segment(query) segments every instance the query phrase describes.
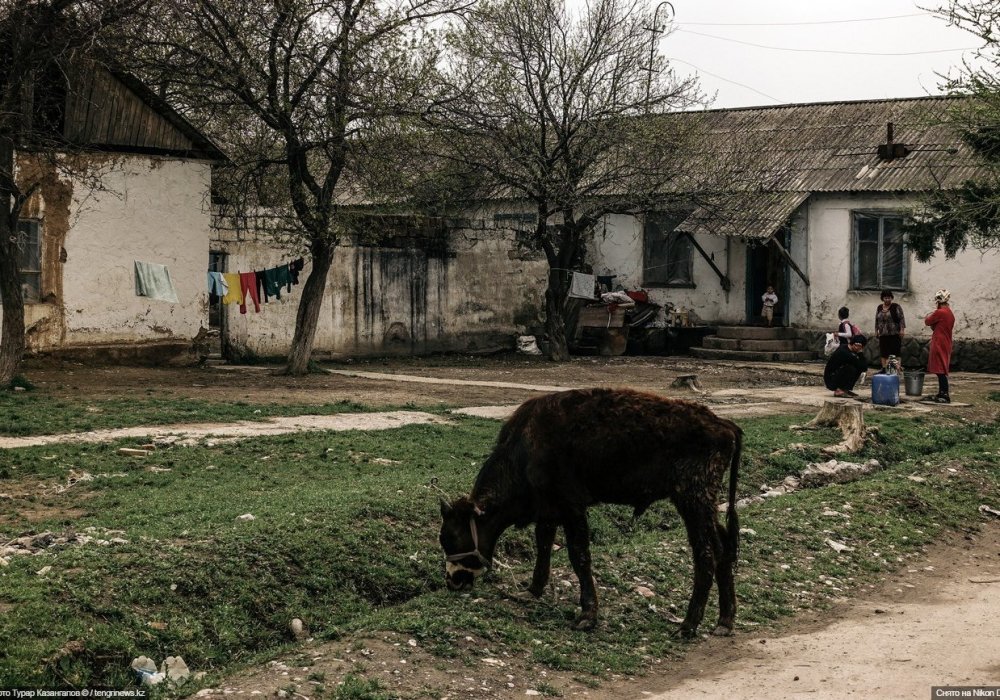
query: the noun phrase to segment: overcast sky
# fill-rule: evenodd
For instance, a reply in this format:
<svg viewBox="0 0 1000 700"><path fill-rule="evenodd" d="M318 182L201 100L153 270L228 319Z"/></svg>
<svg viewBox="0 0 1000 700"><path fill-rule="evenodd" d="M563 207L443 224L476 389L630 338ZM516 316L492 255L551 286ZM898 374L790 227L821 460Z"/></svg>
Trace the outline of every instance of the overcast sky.
<svg viewBox="0 0 1000 700"><path fill-rule="evenodd" d="M980 46L980 40L921 9L914 0L671 0L675 15L666 4L660 8L658 24L662 26L670 13L675 32L659 40L659 49L680 74L697 74L706 93L718 93L713 107L759 106L776 104L924 96L941 93L939 73L947 73L962 62L963 50ZM938 3L920 2L926 6Z"/></svg>

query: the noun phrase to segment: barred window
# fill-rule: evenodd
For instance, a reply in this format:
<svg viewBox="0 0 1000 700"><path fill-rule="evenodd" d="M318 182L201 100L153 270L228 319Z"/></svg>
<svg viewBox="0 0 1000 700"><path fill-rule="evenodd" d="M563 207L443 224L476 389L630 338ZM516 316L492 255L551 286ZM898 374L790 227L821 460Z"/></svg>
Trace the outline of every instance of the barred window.
<svg viewBox="0 0 1000 700"><path fill-rule="evenodd" d="M896 214L888 214L853 212L853 246L852 285L854 289L865 290L877 290L882 289L905 290L907 283L907 253L902 230L903 216Z"/></svg>
<svg viewBox="0 0 1000 700"><path fill-rule="evenodd" d="M647 286L693 286L693 247L689 238L675 229L687 217L686 213L652 212L645 217L643 255L644 259L643 284Z"/></svg>

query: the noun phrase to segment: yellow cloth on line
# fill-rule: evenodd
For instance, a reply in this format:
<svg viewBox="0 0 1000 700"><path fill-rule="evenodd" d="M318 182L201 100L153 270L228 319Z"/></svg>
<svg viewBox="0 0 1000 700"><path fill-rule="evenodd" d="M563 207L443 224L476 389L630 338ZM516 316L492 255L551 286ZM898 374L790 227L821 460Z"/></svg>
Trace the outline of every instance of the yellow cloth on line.
<svg viewBox="0 0 1000 700"><path fill-rule="evenodd" d="M239 273L223 273L223 277L228 286L228 290L221 300L221 304L243 304L243 295L241 286Z"/></svg>

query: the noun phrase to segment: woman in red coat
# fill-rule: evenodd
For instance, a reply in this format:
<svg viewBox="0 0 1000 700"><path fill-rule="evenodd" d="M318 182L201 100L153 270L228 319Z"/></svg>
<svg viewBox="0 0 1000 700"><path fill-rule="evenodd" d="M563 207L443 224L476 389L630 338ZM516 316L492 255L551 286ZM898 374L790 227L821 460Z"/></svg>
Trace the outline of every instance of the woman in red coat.
<svg viewBox="0 0 1000 700"><path fill-rule="evenodd" d="M939 382L939 391L937 395L926 400L941 403L950 403L948 376L952 346L952 333L955 320L949 304L950 300L950 293L944 289L936 291L934 298L938 308L924 319L925 325L930 326L932 330L927 368L927 372L936 374Z"/></svg>

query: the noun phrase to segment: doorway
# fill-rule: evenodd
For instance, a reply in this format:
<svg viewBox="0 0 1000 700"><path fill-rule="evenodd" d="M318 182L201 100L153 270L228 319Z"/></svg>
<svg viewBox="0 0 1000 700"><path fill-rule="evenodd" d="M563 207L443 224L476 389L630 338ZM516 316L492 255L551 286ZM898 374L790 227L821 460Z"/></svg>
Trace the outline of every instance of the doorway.
<svg viewBox="0 0 1000 700"><path fill-rule="evenodd" d="M208 316L209 328L209 355L221 357L226 334L225 330L226 322L225 310L221 298L209 291L209 300ZM210 251L208 272L226 272L227 258L226 253L218 251Z"/></svg>
<svg viewBox="0 0 1000 700"><path fill-rule="evenodd" d="M787 262L774 246L767 241L747 245L746 319L748 325L761 325L765 323L761 314L762 303L761 298L770 284L780 299L775 310L773 322L775 326L787 326L789 322L789 279ZM790 237L789 227L784 227L774 235L787 251Z"/></svg>

